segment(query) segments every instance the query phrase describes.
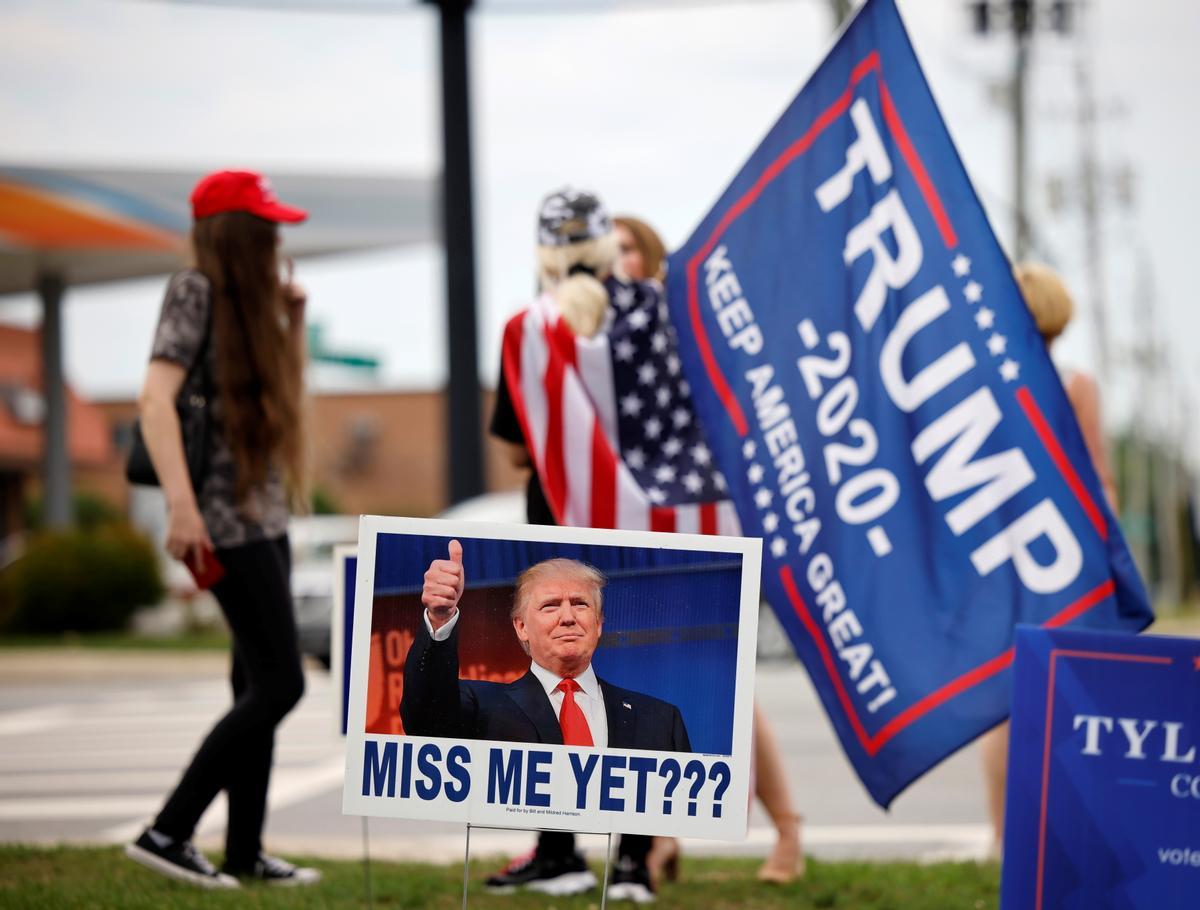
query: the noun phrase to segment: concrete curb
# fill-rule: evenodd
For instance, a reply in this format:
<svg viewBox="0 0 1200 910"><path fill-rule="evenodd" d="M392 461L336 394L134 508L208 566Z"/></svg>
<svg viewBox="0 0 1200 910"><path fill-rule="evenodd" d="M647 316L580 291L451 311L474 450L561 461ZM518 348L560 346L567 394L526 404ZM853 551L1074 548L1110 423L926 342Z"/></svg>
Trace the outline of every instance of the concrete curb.
<svg viewBox="0 0 1200 910"><path fill-rule="evenodd" d="M101 649L74 647L46 647L42 648L0 648L0 684L27 682L62 682L86 680L144 680L170 678L209 678L229 672L229 651L161 651L130 649Z"/></svg>

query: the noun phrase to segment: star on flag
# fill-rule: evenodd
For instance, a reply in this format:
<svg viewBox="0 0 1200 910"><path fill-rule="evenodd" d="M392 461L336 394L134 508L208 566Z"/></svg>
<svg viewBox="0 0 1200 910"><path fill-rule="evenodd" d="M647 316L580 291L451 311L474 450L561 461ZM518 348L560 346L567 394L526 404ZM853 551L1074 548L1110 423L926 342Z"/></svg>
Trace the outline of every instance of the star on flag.
<svg viewBox="0 0 1200 910"><path fill-rule="evenodd" d="M998 333L993 333L986 342L989 352L994 356L999 356L1005 352L1006 348L1006 337Z"/></svg>
<svg viewBox="0 0 1200 910"><path fill-rule="evenodd" d="M1014 381L1018 378L1019 372L1019 364L1010 358L1004 361L999 368L1000 376L1007 382Z"/></svg>
<svg viewBox="0 0 1200 910"><path fill-rule="evenodd" d="M991 329L994 323L995 313L987 307L983 307L976 312L975 321L980 330L987 330Z"/></svg>
<svg viewBox="0 0 1200 910"><path fill-rule="evenodd" d="M983 295L983 288L977 281L971 280L964 288L964 296L968 303L973 304L979 302Z"/></svg>
<svg viewBox="0 0 1200 910"><path fill-rule="evenodd" d="M952 268L956 277L964 277L970 272L971 260L960 252L952 261Z"/></svg>

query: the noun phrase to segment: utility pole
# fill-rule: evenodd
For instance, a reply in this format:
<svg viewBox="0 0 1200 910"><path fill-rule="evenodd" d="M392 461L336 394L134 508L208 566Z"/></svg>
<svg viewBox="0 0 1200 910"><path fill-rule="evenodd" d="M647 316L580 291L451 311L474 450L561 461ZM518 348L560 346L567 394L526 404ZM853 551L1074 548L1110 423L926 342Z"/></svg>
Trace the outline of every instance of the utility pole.
<svg viewBox="0 0 1200 910"><path fill-rule="evenodd" d="M1158 414L1156 431L1142 437L1148 492L1146 507L1152 504L1157 576L1155 600L1172 611L1178 609L1182 595L1182 543L1180 536L1178 508L1180 500L1176 471L1181 454L1176 447L1177 436L1174 424L1174 386L1169 347L1164 337L1157 310L1158 300L1148 253L1143 251L1139 259L1138 301L1146 346L1145 360L1140 364L1148 394L1139 397L1139 413Z"/></svg>
<svg viewBox="0 0 1200 910"><path fill-rule="evenodd" d="M1027 258L1031 248L1028 211L1027 167L1027 82L1033 21L1033 6L1031 0L1011 0L1012 28L1015 42L1014 67L1012 80L1013 132L1014 252L1015 261L1020 262Z"/></svg>
<svg viewBox="0 0 1200 910"><path fill-rule="evenodd" d="M449 385L446 401L446 437L448 457L448 499L453 504L483 492L483 455L478 356L469 96L467 14L473 0L424 0L438 8L440 16L442 111L444 162L442 180L442 223L445 251Z"/></svg>
<svg viewBox="0 0 1200 910"><path fill-rule="evenodd" d="M1013 205L1014 212L1013 257L1016 262L1027 258L1032 248L1028 203L1027 83L1032 50L1032 40L1037 26L1044 19L1053 31L1066 35L1071 30L1074 0L1051 0L1047 3L1039 3L1034 0L972 0L968 4L974 31L983 37L1006 27L1012 33L1014 44L1013 70L1010 87L1010 112L1012 119Z"/></svg>
<svg viewBox="0 0 1200 910"><path fill-rule="evenodd" d="M850 0L830 0L831 11L834 21L834 27L835 31L841 27L852 11L853 6Z"/></svg>
<svg viewBox="0 0 1200 910"><path fill-rule="evenodd" d="M1105 262L1102 249L1101 204L1101 176L1097 161L1097 115L1089 53L1084 36L1077 51L1075 71L1077 91L1079 142L1081 155L1080 168L1085 237L1085 273L1087 277L1087 295L1093 333L1097 373L1102 384L1107 381L1112 362L1108 336L1105 294L1104 268Z"/></svg>

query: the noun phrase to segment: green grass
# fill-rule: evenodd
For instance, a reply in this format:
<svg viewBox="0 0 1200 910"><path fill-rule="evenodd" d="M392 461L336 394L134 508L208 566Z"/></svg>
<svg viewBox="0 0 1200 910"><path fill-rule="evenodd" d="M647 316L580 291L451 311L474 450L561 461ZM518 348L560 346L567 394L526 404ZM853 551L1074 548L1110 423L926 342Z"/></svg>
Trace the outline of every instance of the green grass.
<svg viewBox="0 0 1200 910"><path fill-rule="evenodd" d="M10 648L82 648L102 650L190 651L225 650L229 648L229 635L223 627L214 629L182 633L170 636L157 636L137 635L130 632L76 633L70 632L54 635L0 634L0 650Z"/></svg>
<svg viewBox="0 0 1200 910"><path fill-rule="evenodd" d="M167 880L127 860L117 848L45 848L0 845L0 908L62 908L66 910L168 910L238 908L329 908L335 910L366 907L363 865L355 861L309 860L325 874L322 883L308 888L283 890L254 885L234 892L203 891ZM664 884L657 908L765 908L857 910L992 910L998 906L999 869L996 864L833 863L810 861L806 879L788 886L765 886L754 880L757 861L748 859L684 859L681 882ZM455 910L461 906L462 867L375 862L371 865L375 908L437 908ZM469 906L478 908L582 910L599 907L600 891L572 898L552 898L531 894L492 896L482 891L481 881L500 861L473 862Z"/></svg>

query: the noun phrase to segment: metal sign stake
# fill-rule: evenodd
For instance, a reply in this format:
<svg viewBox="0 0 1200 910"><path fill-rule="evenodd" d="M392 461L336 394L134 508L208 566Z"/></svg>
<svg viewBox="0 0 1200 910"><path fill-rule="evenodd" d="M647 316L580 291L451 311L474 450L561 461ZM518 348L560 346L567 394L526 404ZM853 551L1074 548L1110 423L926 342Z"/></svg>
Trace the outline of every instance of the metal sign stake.
<svg viewBox="0 0 1200 910"><path fill-rule="evenodd" d="M463 910L467 910L468 902L469 866L470 837L471 829L470 822L466 824L466 840L464 856L463 889L463 895L462 906Z"/></svg>

